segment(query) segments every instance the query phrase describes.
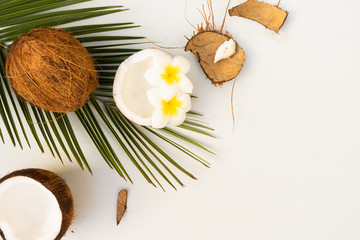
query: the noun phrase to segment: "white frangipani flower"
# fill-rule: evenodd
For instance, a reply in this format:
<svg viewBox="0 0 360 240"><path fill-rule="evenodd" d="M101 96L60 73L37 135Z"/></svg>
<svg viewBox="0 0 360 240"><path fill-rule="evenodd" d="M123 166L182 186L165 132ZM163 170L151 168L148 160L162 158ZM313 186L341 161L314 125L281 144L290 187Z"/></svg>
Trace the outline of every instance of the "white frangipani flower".
<svg viewBox="0 0 360 240"><path fill-rule="evenodd" d="M161 95L161 91L158 87L147 91L149 101L155 108L152 117L152 128L164 128L167 124L174 125L179 125L183 123L186 117L186 113L191 109L191 102L190 95L186 93L181 94L177 93L169 100L163 99Z"/></svg>
<svg viewBox="0 0 360 240"><path fill-rule="evenodd" d="M173 59L169 56L157 56L153 58L153 66L146 71L144 75L147 80L151 85L155 86L160 87L160 92L162 97L165 101L169 101L176 95L179 90L185 93L192 93L193 87L192 83L185 74L189 71L190 67L190 62L185 58L181 56L175 56Z"/></svg>

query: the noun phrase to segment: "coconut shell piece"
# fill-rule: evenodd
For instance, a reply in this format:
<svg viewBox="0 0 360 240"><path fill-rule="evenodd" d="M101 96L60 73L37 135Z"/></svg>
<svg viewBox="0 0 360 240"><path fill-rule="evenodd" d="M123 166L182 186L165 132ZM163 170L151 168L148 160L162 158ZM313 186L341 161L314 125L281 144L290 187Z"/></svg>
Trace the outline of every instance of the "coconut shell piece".
<svg viewBox="0 0 360 240"><path fill-rule="evenodd" d="M6 71L8 79L13 89L18 97L27 101L34 106L50 111L66 113L74 111L84 106L92 92L96 89L98 85L97 74L92 57L79 41L69 33L62 29L50 28L40 28L31 30L17 38L12 44L7 56L6 63Z"/></svg>
<svg viewBox="0 0 360 240"><path fill-rule="evenodd" d="M261 24L275 32L278 33L280 29L284 23L288 15L288 12L283 10L276 6L254 0L249 0L229 10L229 15L234 16L243 17L257 22Z"/></svg>
<svg viewBox="0 0 360 240"><path fill-rule="evenodd" d="M127 190L124 189L120 191L118 195L117 206L117 225L119 224L123 216L124 215L127 208Z"/></svg>
<svg viewBox="0 0 360 240"><path fill-rule="evenodd" d="M214 64L215 55L217 50L223 43L232 38L230 37L214 31L204 31L206 32L201 32L192 37L188 42L185 48L185 51L191 51L197 58L203 70L207 77L211 80L213 84L217 85L233 79L237 76L242 68L243 64L245 60L245 54L242 48L236 43L236 52L230 57L219 61Z"/></svg>
<svg viewBox="0 0 360 240"><path fill-rule="evenodd" d="M72 195L70 190L65 181L60 177L54 173L46 170L41 169L29 168L31 169L26 169L15 171L7 175L0 179L0 184L5 181L13 177L17 177L21 176L30 178L40 183L52 193L58 201L60 209L62 213L62 221L60 230L57 236L54 240L59 240L63 237L70 226L74 217L74 207ZM0 228L0 236L5 240L6 239L3 233Z"/></svg>
<svg viewBox="0 0 360 240"><path fill-rule="evenodd" d="M1 229L0 230L0 236L3 240L7 240L6 239Z"/></svg>

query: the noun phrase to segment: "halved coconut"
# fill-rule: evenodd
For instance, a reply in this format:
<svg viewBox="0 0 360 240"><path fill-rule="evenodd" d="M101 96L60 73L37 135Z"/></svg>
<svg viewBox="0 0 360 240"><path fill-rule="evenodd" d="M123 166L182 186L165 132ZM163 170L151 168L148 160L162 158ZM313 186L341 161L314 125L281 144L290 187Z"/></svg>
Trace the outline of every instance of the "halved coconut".
<svg viewBox="0 0 360 240"><path fill-rule="evenodd" d="M234 41L230 35L223 34L215 30L205 31L204 29L200 29L198 33L189 40L185 48L185 51L191 51L195 55L208 79L211 80L214 85L220 85L235 78L238 75L242 68L245 60L245 53L241 47Z"/></svg>
<svg viewBox="0 0 360 240"><path fill-rule="evenodd" d="M0 179L0 236L5 240L58 240L62 238L69 227L72 221L74 213L73 199L70 190L63 179L50 171L39 169L25 169L11 173Z"/></svg>
<svg viewBox="0 0 360 240"><path fill-rule="evenodd" d="M147 98L147 91L153 88L147 81L144 76L145 72L151 67L153 66L153 58L160 55L172 56L168 53L159 49L149 48L150 49L145 49L136 53L121 63L116 73L113 88L113 94L115 102L120 111L130 120L140 125L151 126L151 118L154 111L155 110Z"/></svg>

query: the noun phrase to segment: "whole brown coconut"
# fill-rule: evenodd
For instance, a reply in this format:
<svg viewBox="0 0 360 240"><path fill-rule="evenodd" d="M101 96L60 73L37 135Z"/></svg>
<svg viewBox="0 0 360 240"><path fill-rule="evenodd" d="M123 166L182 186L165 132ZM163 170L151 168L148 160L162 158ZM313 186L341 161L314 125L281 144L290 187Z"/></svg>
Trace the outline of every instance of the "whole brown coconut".
<svg viewBox="0 0 360 240"><path fill-rule="evenodd" d="M39 28L30 31L22 35L13 42L7 56L6 63L6 70L9 81L13 89L18 96L35 106L49 111L66 113L74 111L84 106L92 92L97 88L98 84L97 75L93 60L88 52L76 38L64 30L53 28Z"/></svg>

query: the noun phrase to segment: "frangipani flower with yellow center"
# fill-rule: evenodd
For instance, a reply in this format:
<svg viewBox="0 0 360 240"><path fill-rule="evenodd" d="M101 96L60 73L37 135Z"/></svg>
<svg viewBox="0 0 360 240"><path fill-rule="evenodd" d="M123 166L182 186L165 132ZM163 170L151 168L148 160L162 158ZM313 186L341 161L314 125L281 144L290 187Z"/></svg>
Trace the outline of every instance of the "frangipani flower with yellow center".
<svg viewBox="0 0 360 240"><path fill-rule="evenodd" d="M176 95L179 90L185 93L192 93L193 89L193 85L191 81L187 77L185 74L189 72L190 66L190 62L185 58L181 56L175 56L173 59L169 56L157 56L153 58L153 66L146 71L144 75L146 79L151 85L155 86L160 87L160 92L162 97L165 101L169 101Z"/></svg>
<svg viewBox="0 0 360 240"><path fill-rule="evenodd" d="M149 101L155 108L155 109L152 115L152 128L164 128L167 124L174 125L179 125L183 123L186 117L186 113L191 109L191 102L190 95L186 93L182 94L177 93L168 101L162 98L161 93L159 88L155 88L148 91L148 97Z"/></svg>

